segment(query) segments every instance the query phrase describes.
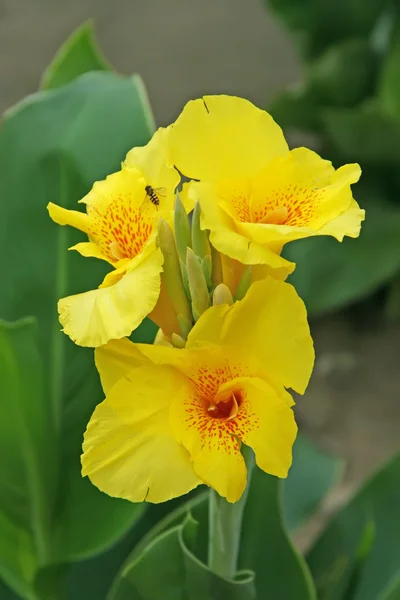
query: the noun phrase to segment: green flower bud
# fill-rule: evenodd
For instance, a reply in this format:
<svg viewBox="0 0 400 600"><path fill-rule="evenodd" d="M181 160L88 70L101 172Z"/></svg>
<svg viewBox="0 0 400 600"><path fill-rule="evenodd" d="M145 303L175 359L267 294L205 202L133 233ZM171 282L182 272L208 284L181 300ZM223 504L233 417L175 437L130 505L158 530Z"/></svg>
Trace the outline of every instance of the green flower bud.
<svg viewBox="0 0 400 600"><path fill-rule="evenodd" d="M164 257L163 274L166 289L177 315L183 315L187 320L191 321L191 311L189 302L184 289L174 237L171 228L165 220L160 219L158 233L158 243Z"/></svg>
<svg viewBox="0 0 400 600"><path fill-rule="evenodd" d="M175 241L179 258L185 265L186 257L186 248L192 246L191 237L191 233L189 221L185 208L178 193L176 195L174 214L174 219Z"/></svg>
<svg viewBox="0 0 400 600"><path fill-rule="evenodd" d="M190 320L188 319L184 316L180 314L177 315L177 320L184 339L186 340L189 333L192 328L193 324L191 318Z"/></svg>
<svg viewBox="0 0 400 600"><path fill-rule="evenodd" d="M185 339L182 338L182 337L175 333L172 333L172 338L171 336L172 341L172 345L177 348L184 348L185 346Z"/></svg>
<svg viewBox="0 0 400 600"><path fill-rule="evenodd" d="M195 254L199 257L203 259L207 256L211 256L211 248L209 243L207 231L200 228L200 218L201 210L199 202L197 202L194 209L192 219L192 247Z"/></svg>
<svg viewBox="0 0 400 600"><path fill-rule="evenodd" d="M233 300L232 295L229 289L225 284L221 283L215 289L213 293L213 305L219 305L224 304L233 305Z"/></svg>
<svg viewBox="0 0 400 600"><path fill-rule="evenodd" d="M212 267L212 271L211 275L212 285L215 287L223 282L223 276L221 256L219 252L211 245Z"/></svg>
<svg viewBox="0 0 400 600"><path fill-rule="evenodd" d="M238 301L244 298L251 284L252 280L252 266L247 266L244 270L235 292L234 297L234 301Z"/></svg>
<svg viewBox="0 0 400 600"><path fill-rule="evenodd" d="M201 315L210 305L210 299L206 280L200 263L197 257L191 248L187 248L186 263L186 269L188 277L189 287L191 296L193 317L197 321Z"/></svg>

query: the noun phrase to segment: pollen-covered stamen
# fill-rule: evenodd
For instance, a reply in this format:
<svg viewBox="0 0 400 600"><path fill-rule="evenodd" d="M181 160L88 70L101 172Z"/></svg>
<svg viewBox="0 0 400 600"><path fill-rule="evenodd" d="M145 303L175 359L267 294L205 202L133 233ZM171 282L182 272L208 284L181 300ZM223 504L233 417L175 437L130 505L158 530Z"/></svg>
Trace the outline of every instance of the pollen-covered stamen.
<svg viewBox="0 0 400 600"><path fill-rule="evenodd" d="M137 199L121 196L116 198L105 207L98 208L94 206L88 206L88 212L90 219L90 237L102 250L105 255L114 263L126 258L131 259L140 253L153 231L153 215L156 208L151 202L144 202L138 205Z"/></svg>
<svg viewBox="0 0 400 600"><path fill-rule="evenodd" d="M288 217L289 212L286 206L278 206L278 207L267 212L265 216L257 222L268 224L284 224Z"/></svg>
<svg viewBox="0 0 400 600"><path fill-rule="evenodd" d="M207 402L207 412L213 418L229 420L235 418L238 413L243 400L243 394L242 390L226 390L218 395L212 400Z"/></svg>
<svg viewBox="0 0 400 600"><path fill-rule="evenodd" d="M280 188L274 189L269 192L267 197L253 198L251 204L251 222L255 223L284 225L302 227L307 226L313 217L323 198L324 190L316 187L311 187L294 184L288 184Z"/></svg>

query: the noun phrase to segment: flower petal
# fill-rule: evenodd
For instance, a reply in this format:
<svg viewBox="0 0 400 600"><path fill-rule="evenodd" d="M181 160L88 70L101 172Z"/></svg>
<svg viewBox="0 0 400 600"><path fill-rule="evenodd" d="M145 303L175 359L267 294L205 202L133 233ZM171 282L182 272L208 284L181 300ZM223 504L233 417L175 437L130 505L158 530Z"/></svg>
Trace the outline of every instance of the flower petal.
<svg viewBox="0 0 400 600"><path fill-rule="evenodd" d="M149 361L139 350L133 342L126 338L115 340L111 340L106 344L95 349L95 364L100 376L102 387L105 394L108 395L113 386L135 368L141 366L146 365Z"/></svg>
<svg viewBox="0 0 400 600"><path fill-rule="evenodd" d="M69 210L59 206L50 202L47 206L48 211L51 218L55 222L60 225L69 225L76 228L81 231L88 233L90 226L88 215L79 211Z"/></svg>
<svg viewBox="0 0 400 600"><path fill-rule="evenodd" d="M137 368L114 386L104 402L97 406L88 425L84 439L82 461L82 474L87 475L98 488L109 495L127 499L134 502L147 501L157 503L185 494L201 483L194 471L187 451L176 442L172 433L169 418L169 411L172 400L182 403L188 392L186 380L170 367L155 367L151 365Z"/></svg>
<svg viewBox="0 0 400 600"><path fill-rule="evenodd" d="M314 361L313 343L310 334L305 306L293 286L268 276L265 280L253 282L244 299L229 307L225 305L210 308L201 316L188 336L187 348L206 343L227 346L235 346L252 355L264 365L272 383L278 388L282 386L292 388L300 393L304 393L310 377Z"/></svg>
<svg viewBox="0 0 400 600"><path fill-rule="evenodd" d="M358 203L354 199L349 208L344 212L321 227L318 231L318 235L330 235L334 237L339 241L343 241L344 236L355 238L359 237L362 222L365 218L365 211L359 207Z"/></svg>
<svg viewBox="0 0 400 600"><path fill-rule="evenodd" d="M224 386L224 391L231 389L241 389L243 394L243 403L240 409L240 421L236 433L240 440L254 450L257 464L261 469L267 473L283 478L287 477L288 471L292 462L292 448L297 432L297 427L291 406L293 402L289 394L283 390L280 395L265 379L244 377L233 380Z"/></svg>
<svg viewBox="0 0 400 600"><path fill-rule="evenodd" d="M152 186L155 190L165 188L160 195L160 204L165 208L173 209L175 197L175 190L181 180L178 172L174 167L169 154L167 129L163 128L159 128L155 133L149 143L142 147L136 147L130 150L127 155L124 164L125 169L138 169L142 174L147 184Z"/></svg>
<svg viewBox="0 0 400 600"><path fill-rule="evenodd" d="M92 242L81 242L69 248L69 250L74 250L78 252L85 257L92 257L107 261L108 263L113 264L108 257L103 254L100 247L96 244Z"/></svg>
<svg viewBox="0 0 400 600"><path fill-rule="evenodd" d="M173 162L182 173L188 177L208 181L215 181L227 178L247 176L258 172L271 160L277 156L283 156L289 151L281 129L268 113L254 106L251 102L238 97L219 95L221 96L205 96L201 99L188 102L177 120L168 130L171 155Z"/></svg>
<svg viewBox="0 0 400 600"><path fill-rule="evenodd" d="M171 424L175 439L187 449L191 456L194 470L202 480L230 502L236 502L241 496L246 486L247 473L245 463L240 451L240 444L226 425L227 421L210 417L204 411L203 399L193 390L191 394L187 394L183 403L181 398L174 400L171 409Z"/></svg>
<svg viewBox="0 0 400 600"><path fill-rule="evenodd" d="M66 334L78 345L95 347L105 344L112 339L118 339L129 335L153 309L157 302L160 291L160 274L162 270L163 258L161 251L157 249L124 275L112 285L61 299L58 305L60 321Z"/></svg>

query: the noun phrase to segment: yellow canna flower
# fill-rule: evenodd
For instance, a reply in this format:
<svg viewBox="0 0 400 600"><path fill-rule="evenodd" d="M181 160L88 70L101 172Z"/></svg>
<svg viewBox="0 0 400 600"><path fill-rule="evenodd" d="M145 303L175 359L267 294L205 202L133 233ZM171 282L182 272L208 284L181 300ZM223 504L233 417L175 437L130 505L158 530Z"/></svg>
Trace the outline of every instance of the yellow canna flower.
<svg viewBox="0 0 400 600"><path fill-rule="evenodd" d="M80 243L70 248L87 257L95 257L106 261L115 269L106 276L99 289L63 298L58 303L59 317L65 333L76 343L83 346L98 346L130 334L155 307L160 293L160 275L164 258L161 251L156 245L157 224L160 217L171 221L175 195L175 189L180 180L179 173L169 164L164 129L159 129L146 147L131 149L121 170L94 184L92 190L80 202L86 204L86 213L66 209L51 203L47 206L51 218L60 225L71 225L87 234L90 241Z"/></svg>
<svg viewBox="0 0 400 600"><path fill-rule="evenodd" d="M258 466L265 471L280 477L286 477L292 458L292 447L297 430L292 409L294 403L286 387L304 393L312 370L314 354L304 305L292 286L269 276L265 280L253 283L244 299L231 306L221 305L211 307L201 316L188 336L186 348L180 349L164 345L134 344L126 339L114 341L96 350L96 361L106 398L94 411L85 434L82 459L83 472L101 490L110 495L135 501L162 502L186 493L203 482L231 502L238 501L246 486L246 468L241 452L241 443L253 448Z"/></svg>
<svg viewBox="0 0 400 600"><path fill-rule="evenodd" d="M315 153L305 147L289 151L281 129L267 112L259 109L246 100L228 96L208 96L188 103L177 120L168 130L171 157L175 165L185 176L199 181L190 183L188 193L194 203L199 199L202 210L201 228L210 230L210 241L219 251L245 264L265 264L274 270L273 276L286 277L295 266L280 256L283 245L293 240L316 235L332 235L341 242L344 236L358 237L364 214L352 196L350 185L358 181L361 171L357 164L349 164L335 170L330 162L322 159Z"/></svg>

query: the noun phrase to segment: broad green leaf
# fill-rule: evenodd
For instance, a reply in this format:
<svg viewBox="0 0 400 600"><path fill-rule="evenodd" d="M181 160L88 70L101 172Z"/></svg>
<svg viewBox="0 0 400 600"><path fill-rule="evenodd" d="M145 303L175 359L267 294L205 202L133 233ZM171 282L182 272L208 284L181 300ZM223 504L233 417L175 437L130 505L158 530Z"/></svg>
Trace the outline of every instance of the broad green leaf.
<svg viewBox="0 0 400 600"><path fill-rule="evenodd" d="M48 382L44 394L54 420L54 426L61 436L60 483L53 532L56 538L52 560L68 561L102 551L131 526L142 510L136 505L112 499L100 493L88 481L80 478L80 454L83 432L94 406L103 398L91 350L77 347L61 332L56 313L56 302L61 296L97 288L104 274L104 266L94 259L86 259L66 249L84 237L69 228L56 226L48 217L46 206L50 200L69 208L77 208L76 202L89 190L93 182L118 169L126 153L132 146L145 144L151 136L153 124L140 78L98 72L80 76L77 80L58 89L38 93L28 98L8 112L0 130L0 157L3 166L0 181L2 239L7 250L0 259L6 284L0 296L0 316L12 320L26 314L34 314L39 321L40 345Z"/></svg>
<svg viewBox="0 0 400 600"><path fill-rule="evenodd" d="M352 600L383 600L390 591L394 594L393 586L398 579L400 567L399 549L400 545L400 504L399 500L400 478L400 455L398 455L372 477L350 503L337 514L315 543L308 556L308 561L316 582L320 600L341 600L348 597Z"/></svg>
<svg viewBox="0 0 400 600"><path fill-rule="evenodd" d="M0 465L0 576L17 592L27 598L31 596L29 589L33 583L37 566L48 562L52 552L51 529L50 517L55 495L55 482L57 451L53 430L51 407L46 403L44 391L43 366L38 352L37 327L34 319L24 319L14 323L0 322L0 451L2 458Z"/></svg>
<svg viewBox="0 0 400 600"><path fill-rule="evenodd" d="M372 32L379 16L383 12L385 5L389 5L389 0L350 0L338 0L334 3L330 0L265 0L267 5L271 7L280 17L288 27L301 35L301 45L303 52L306 56L316 56L328 46L340 40L352 37L366 36Z"/></svg>
<svg viewBox="0 0 400 600"><path fill-rule="evenodd" d="M315 512L327 494L342 474L343 464L341 460L321 452L303 435L299 434L293 447L293 463L290 469L287 479L283 480L282 489L283 515L286 528L292 531L303 525Z"/></svg>
<svg viewBox="0 0 400 600"><path fill-rule="evenodd" d="M400 123L391 118L383 112L381 106L374 100L361 105L357 110L348 108L335 108L325 109L322 116L327 136L334 148L341 156L341 161L360 162L361 166L368 165L383 167L392 166L398 167L400 160Z"/></svg>
<svg viewBox="0 0 400 600"><path fill-rule="evenodd" d="M243 529L240 552L239 568L254 570L257 594L257 598L292 598L298 600L317 600L311 576L303 559L294 547L284 526L282 512L281 487L281 481L274 477L266 474L256 466L253 471L251 484L244 514Z"/></svg>
<svg viewBox="0 0 400 600"><path fill-rule="evenodd" d="M315 96L311 94L309 89L302 86L296 86L295 88L286 90L280 93L269 105L268 110L279 125L285 129L293 128L293 129L319 132L322 124L319 104Z"/></svg>
<svg viewBox="0 0 400 600"><path fill-rule="evenodd" d="M331 106L353 106L373 91L374 79L377 61L368 41L361 38L351 38L328 48L326 52L320 55L308 66L306 78L308 83L307 87L310 91L310 95L323 104Z"/></svg>
<svg viewBox="0 0 400 600"><path fill-rule="evenodd" d="M399 576L395 578L391 584L389 584L388 588L380 595L379 600L400 600L400 574Z"/></svg>
<svg viewBox="0 0 400 600"><path fill-rule="evenodd" d="M399 121L400 119L400 25L398 25L394 33L391 48L384 60L381 71L378 92L382 107L386 113Z"/></svg>
<svg viewBox="0 0 400 600"><path fill-rule="evenodd" d="M360 237L356 240L347 238L341 243L332 238L318 237L297 241L287 246L284 256L297 263L296 269L289 279L305 302L309 312L315 314L338 309L367 296L377 288L393 278L400 270L400 211L394 207L377 203L366 206L366 219L362 226Z"/></svg>
<svg viewBox="0 0 400 600"><path fill-rule="evenodd" d="M205 564L207 557L207 525L208 493L201 494L181 506L154 527L135 548L115 581L108 600L140 599L145 600L153 598L153 578L164 578L164 582L171 580L171 593L175 592L176 579L180 578L182 589L176 600L193 600L235 598L242 600L253 597L254 590L250 572L255 574L255 592L257 598L295 598L299 600L316 600L315 591L306 565L291 543L283 523L280 493L280 482L275 478L267 475L256 468L254 472L247 502L244 513L239 568L243 578L233 583L211 575ZM176 556L169 559L174 565L175 571L168 576L151 555L158 556L159 544L165 545L165 553L170 552L173 544ZM199 524L195 535L188 540L180 528L187 512L192 514ZM183 554L183 567L176 539L182 536L180 550ZM132 590L144 594L135 596ZM153 577L149 574L152 569Z"/></svg>
<svg viewBox="0 0 400 600"><path fill-rule="evenodd" d="M199 525L192 517L188 516L183 524L175 526L161 533L150 542L139 555L135 554L125 565L110 592L107 600L153 600L158 597L167 600L202 600L206 598L210 600L256 600L252 574L245 573L235 581L226 580L212 573L205 564L192 553L192 548L196 543Z"/></svg>
<svg viewBox="0 0 400 600"><path fill-rule="evenodd" d="M71 82L82 74L91 71L105 71L110 70L110 67L98 48L94 36L92 21L88 21L75 30L73 34L68 38L58 51L52 62L46 70L42 78L41 85L41 89L48 89L57 88Z"/></svg>

